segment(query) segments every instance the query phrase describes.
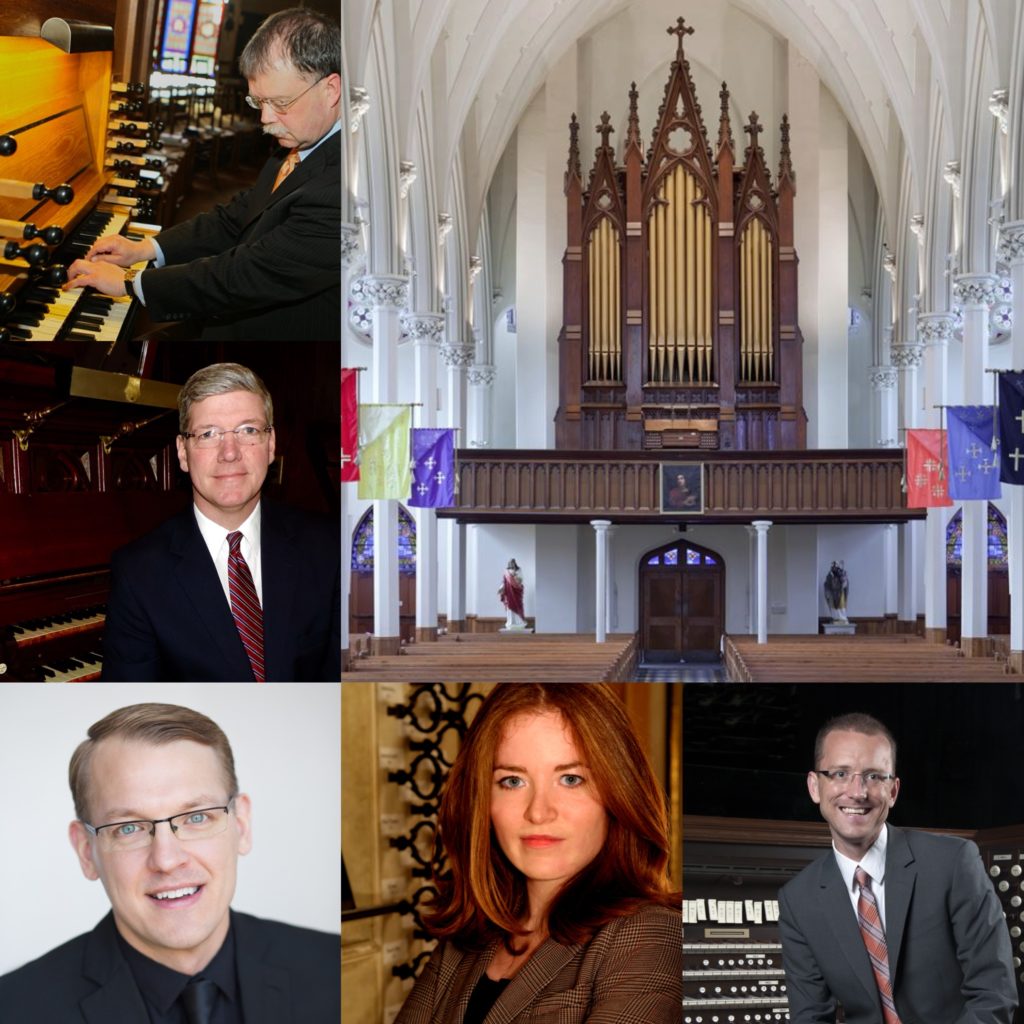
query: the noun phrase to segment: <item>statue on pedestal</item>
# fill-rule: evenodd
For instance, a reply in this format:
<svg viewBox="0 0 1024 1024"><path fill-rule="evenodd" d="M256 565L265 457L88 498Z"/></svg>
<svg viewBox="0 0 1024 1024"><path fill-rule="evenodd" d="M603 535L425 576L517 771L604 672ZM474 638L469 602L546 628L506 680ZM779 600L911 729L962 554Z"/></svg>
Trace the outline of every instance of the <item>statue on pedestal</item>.
<svg viewBox="0 0 1024 1024"><path fill-rule="evenodd" d="M506 609L506 630L519 629L526 629L526 624L524 610L524 597L525 589L521 571L515 559L511 558L508 562L498 594L499 598Z"/></svg>
<svg viewBox="0 0 1024 1024"><path fill-rule="evenodd" d="M829 572L824 581L824 588L826 601L833 623L849 623L846 611L848 589L848 577L844 567L844 563L833 561Z"/></svg>

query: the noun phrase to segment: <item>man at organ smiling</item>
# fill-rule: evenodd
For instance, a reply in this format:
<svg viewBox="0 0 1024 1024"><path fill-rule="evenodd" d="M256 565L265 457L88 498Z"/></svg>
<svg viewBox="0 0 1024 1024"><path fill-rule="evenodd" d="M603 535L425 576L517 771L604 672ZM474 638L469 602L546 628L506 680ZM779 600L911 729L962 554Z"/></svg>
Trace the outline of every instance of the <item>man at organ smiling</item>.
<svg viewBox="0 0 1024 1024"><path fill-rule="evenodd" d="M91 931L0 979L0 1021L125 1022L159 1024L277 1024L339 1020L338 937L232 912L238 858L252 849L251 800L239 791L230 744L217 724L194 710L174 705L149 703L120 708L93 725L71 759L69 776L76 814L68 833L85 878L103 883L112 911Z"/></svg>

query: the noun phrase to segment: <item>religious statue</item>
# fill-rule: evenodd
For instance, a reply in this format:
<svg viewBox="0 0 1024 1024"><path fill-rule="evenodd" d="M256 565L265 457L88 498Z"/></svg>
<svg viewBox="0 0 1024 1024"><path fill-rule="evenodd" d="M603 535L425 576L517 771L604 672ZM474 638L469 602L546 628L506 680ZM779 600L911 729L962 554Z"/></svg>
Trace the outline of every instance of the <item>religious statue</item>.
<svg viewBox="0 0 1024 1024"><path fill-rule="evenodd" d="M846 609L848 589L848 577L844 567L844 563L833 561L829 572L824 581L824 587L826 602L833 622L845 623L849 621L847 616Z"/></svg>
<svg viewBox="0 0 1024 1024"><path fill-rule="evenodd" d="M524 594L525 590L521 571L515 559L511 558L508 562L498 594L499 598L506 609L506 629L526 629L524 610Z"/></svg>

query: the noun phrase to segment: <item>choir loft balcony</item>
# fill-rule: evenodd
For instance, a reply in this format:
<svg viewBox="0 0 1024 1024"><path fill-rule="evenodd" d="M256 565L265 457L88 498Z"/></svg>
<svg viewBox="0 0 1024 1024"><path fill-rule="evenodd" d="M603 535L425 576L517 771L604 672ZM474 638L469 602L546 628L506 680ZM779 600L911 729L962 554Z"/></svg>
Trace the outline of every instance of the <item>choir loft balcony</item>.
<svg viewBox="0 0 1024 1024"><path fill-rule="evenodd" d="M903 450L883 449L778 451L599 451L462 449L458 453L459 485L455 507L438 510L438 515L467 523L506 522L582 523L599 517L619 523L649 523L692 520L707 523L745 523L762 518L778 523L898 523L926 517L924 509L907 509L902 488Z"/></svg>

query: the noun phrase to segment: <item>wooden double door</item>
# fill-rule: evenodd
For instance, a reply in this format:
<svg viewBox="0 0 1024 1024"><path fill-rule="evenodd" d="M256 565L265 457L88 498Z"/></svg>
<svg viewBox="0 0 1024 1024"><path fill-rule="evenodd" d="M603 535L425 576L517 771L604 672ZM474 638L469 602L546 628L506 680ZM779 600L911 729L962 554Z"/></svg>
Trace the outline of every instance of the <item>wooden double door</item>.
<svg viewBox="0 0 1024 1024"><path fill-rule="evenodd" d="M706 661L719 659L724 622L725 566L719 554L683 539L644 554L640 568L640 634L643 659L650 662Z"/></svg>

